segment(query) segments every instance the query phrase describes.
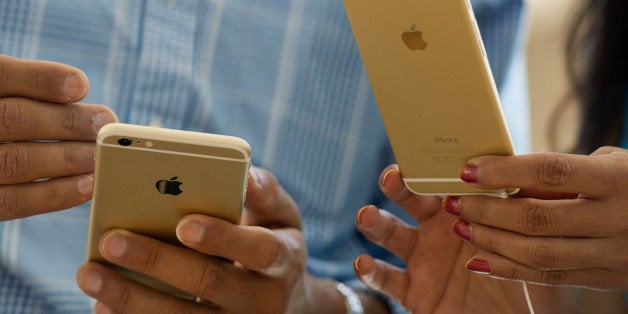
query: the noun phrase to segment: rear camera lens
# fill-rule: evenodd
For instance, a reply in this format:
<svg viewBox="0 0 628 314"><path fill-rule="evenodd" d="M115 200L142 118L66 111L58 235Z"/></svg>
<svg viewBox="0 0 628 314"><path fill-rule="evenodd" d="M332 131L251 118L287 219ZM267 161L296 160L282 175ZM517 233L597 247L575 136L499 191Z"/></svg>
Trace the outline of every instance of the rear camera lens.
<svg viewBox="0 0 628 314"><path fill-rule="evenodd" d="M120 138L118 141L119 145L125 146L129 146L132 142L130 139L124 138Z"/></svg>

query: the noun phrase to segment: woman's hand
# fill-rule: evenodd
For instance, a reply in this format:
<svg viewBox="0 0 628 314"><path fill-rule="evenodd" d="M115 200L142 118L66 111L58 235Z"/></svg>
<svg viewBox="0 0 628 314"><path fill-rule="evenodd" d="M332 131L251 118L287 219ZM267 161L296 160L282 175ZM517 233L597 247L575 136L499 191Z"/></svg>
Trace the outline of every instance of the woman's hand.
<svg viewBox="0 0 628 314"><path fill-rule="evenodd" d="M453 227L456 233L481 250L470 259L469 268L493 277L534 282L540 284L581 286L602 289L628 289L628 150L605 146L589 156L552 153L544 153L507 157L485 156L473 159L461 169L461 178L475 186L486 189L498 189L508 187L522 187L520 193L509 199L470 196L450 197L443 203L446 210L460 218ZM474 265L482 265L482 269L473 269Z"/></svg>
<svg viewBox="0 0 628 314"><path fill-rule="evenodd" d="M369 239L394 253L407 262L407 269L400 269L366 255L359 257L355 262L355 274L367 285L373 289L384 293L397 300L410 311L417 313L527 313L528 311L521 282L498 280L467 271L465 264L473 256L480 252L474 245L457 237L450 229L456 218L441 210L441 198L436 196L422 196L411 193L404 185L398 167L392 166L384 171L380 180L380 187L385 194L403 208L420 223L420 227L410 227L389 213L371 206L364 207L358 214L357 226ZM529 285L530 292L535 309L540 313L569 313L575 309L576 296L573 289L558 287L548 287Z"/></svg>

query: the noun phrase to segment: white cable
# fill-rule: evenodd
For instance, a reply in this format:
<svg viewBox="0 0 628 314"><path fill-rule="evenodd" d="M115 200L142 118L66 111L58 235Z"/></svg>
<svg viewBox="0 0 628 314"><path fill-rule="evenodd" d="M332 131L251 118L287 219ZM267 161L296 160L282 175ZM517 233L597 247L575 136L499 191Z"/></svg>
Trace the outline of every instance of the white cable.
<svg viewBox="0 0 628 314"><path fill-rule="evenodd" d="M525 297L529 311L530 314L535 314L534 308L532 304L530 296L527 285L527 282L523 281L523 288ZM505 189L497 191L497 195L501 198L506 199L510 196L509 195Z"/></svg>
<svg viewBox="0 0 628 314"><path fill-rule="evenodd" d="M531 300L527 285L527 282L524 281L523 284L523 288L526 300L530 314L535 314L535 313Z"/></svg>

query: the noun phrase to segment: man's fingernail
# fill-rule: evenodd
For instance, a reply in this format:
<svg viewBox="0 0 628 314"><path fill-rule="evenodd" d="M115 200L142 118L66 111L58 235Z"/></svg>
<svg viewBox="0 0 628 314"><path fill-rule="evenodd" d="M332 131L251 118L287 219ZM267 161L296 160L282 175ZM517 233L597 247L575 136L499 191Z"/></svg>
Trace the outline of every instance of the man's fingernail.
<svg viewBox="0 0 628 314"><path fill-rule="evenodd" d="M97 302L95 306L95 310L96 314L109 314L113 313L113 310L107 305L101 302Z"/></svg>
<svg viewBox="0 0 628 314"><path fill-rule="evenodd" d="M104 111L100 113L93 117L93 125L94 133L97 134L100 129L104 126L111 123L116 122L115 118L111 113L107 111Z"/></svg>
<svg viewBox="0 0 628 314"><path fill-rule="evenodd" d="M94 307L96 314L109 314L113 313L113 310L107 305L101 302L96 302L96 304Z"/></svg>
<svg viewBox="0 0 628 314"><path fill-rule="evenodd" d="M466 164L460 169L459 174L460 178L464 181L468 183L476 183L478 180L478 169L476 165L470 164Z"/></svg>
<svg viewBox="0 0 628 314"><path fill-rule="evenodd" d="M103 281L102 275L97 271L93 269L86 269L80 276L79 280L82 288L88 291L93 293L97 293L101 290Z"/></svg>
<svg viewBox="0 0 628 314"><path fill-rule="evenodd" d="M181 242L186 243L199 243L203 240L204 228L197 220L192 220L187 221L180 225L177 229L177 234Z"/></svg>
<svg viewBox="0 0 628 314"><path fill-rule="evenodd" d="M472 259L467 262L466 267L467 269L477 273L484 274L490 274L492 270L490 264L486 261L478 259Z"/></svg>
<svg viewBox="0 0 628 314"><path fill-rule="evenodd" d="M68 75L67 74L64 84L62 93L70 100L77 100L82 99L86 92L86 77L77 73L72 73Z"/></svg>
<svg viewBox="0 0 628 314"><path fill-rule="evenodd" d="M472 233L471 226L467 221L461 220L457 220L453 225L453 231L460 237L467 241L471 241L471 237Z"/></svg>
<svg viewBox="0 0 628 314"><path fill-rule="evenodd" d="M84 196L91 195L93 190L93 177L90 175L86 175L78 181L78 185L79 193Z"/></svg>
<svg viewBox="0 0 628 314"><path fill-rule="evenodd" d="M123 235L118 232L112 232L105 238L104 243L104 250L106 254L112 257L119 257L126 253L127 248L128 244L126 239Z"/></svg>
<svg viewBox="0 0 628 314"><path fill-rule="evenodd" d="M442 202L442 207L448 212L454 215L459 216L460 216L461 212L460 197L454 196L447 196Z"/></svg>

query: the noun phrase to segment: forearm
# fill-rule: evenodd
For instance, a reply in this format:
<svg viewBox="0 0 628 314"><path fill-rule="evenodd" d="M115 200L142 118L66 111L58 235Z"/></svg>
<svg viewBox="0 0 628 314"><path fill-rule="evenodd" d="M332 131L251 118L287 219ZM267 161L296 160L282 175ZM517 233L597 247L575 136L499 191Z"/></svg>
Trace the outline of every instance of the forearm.
<svg viewBox="0 0 628 314"><path fill-rule="evenodd" d="M341 314L350 313L346 301L345 295L340 292L333 282L326 279L320 279L308 274L305 279L307 306L302 313L337 313ZM365 314L371 314L390 313L389 309L387 304L373 294L367 292L354 290L361 302Z"/></svg>

